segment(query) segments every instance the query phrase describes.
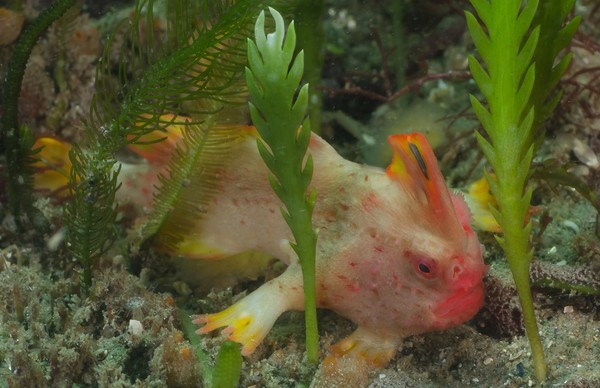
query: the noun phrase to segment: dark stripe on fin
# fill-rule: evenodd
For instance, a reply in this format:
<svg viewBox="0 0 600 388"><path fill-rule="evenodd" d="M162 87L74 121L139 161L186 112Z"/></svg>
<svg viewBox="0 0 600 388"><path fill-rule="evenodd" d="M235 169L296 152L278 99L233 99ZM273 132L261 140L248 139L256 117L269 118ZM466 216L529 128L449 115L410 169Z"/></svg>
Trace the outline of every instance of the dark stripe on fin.
<svg viewBox="0 0 600 388"><path fill-rule="evenodd" d="M417 162L421 170L421 171L427 180L429 180L429 177L426 165L419 151L418 147L414 144L412 143L408 143L410 150Z"/></svg>

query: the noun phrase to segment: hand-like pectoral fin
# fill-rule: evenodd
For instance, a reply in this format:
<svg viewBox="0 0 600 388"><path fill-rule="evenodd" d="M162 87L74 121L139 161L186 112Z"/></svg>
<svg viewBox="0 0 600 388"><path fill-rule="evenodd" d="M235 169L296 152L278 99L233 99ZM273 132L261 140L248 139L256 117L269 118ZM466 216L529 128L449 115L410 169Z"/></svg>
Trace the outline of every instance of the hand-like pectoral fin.
<svg viewBox="0 0 600 388"><path fill-rule="evenodd" d="M193 316L193 323L205 325L195 332L201 334L207 333L219 328L224 327L222 333L228 339L242 344L242 354L247 355L251 354L265 337L271 328L276 318L280 313L276 314L275 319L271 319L274 313L268 314L261 314L248 308L253 303L245 299L218 313Z"/></svg>
<svg viewBox="0 0 600 388"><path fill-rule="evenodd" d="M193 316L193 323L205 325L197 330L197 334L204 334L223 327L222 333L228 339L242 344L242 354L246 356L251 354L266 336L279 316L285 311L302 309L303 303L303 290L301 286L302 279L300 270L291 265L281 276L269 282L228 308L218 313Z"/></svg>

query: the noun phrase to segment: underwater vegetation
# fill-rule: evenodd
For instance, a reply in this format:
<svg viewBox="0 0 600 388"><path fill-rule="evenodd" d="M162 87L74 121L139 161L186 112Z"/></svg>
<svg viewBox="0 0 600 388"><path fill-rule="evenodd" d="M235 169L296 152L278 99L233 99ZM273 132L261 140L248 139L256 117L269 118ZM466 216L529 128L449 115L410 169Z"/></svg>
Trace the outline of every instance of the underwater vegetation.
<svg viewBox="0 0 600 388"><path fill-rule="evenodd" d="M300 51L294 59L296 36L293 21L285 31L283 18L275 9L269 8L276 25L274 32L266 36L264 32L264 12L260 14L256 22L255 33L256 42L249 40L248 49L249 66L245 72L249 90L251 118L261 138L257 142L259 153L272 174L269 179L274 191L285 207L281 211L294 236L294 241L291 246L298 256L302 267L307 337L307 359L315 365L318 361L318 336L316 310L316 291L315 270L317 234L312 226L312 217L316 196L314 187L307 196L313 172L313 158L307 152L311 134L311 125L307 113L309 95L308 90L310 84L304 84L297 93L296 91L304 73L304 52Z"/></svg>
<svg viewBox="0 0 600 388"><path fill-rule="evenodd" d="M35 137L27 125L20 125L18 117L18 99L20 92L26 64L33 48L41 35L45 33L49 26L63 15L70 8L74 5L75 0L61 0L55 2L47 9L39 15L35 21L25 29L17 42L9 64L2 92L2 105L4 109L2 116L0 132L0 149L6 156L8 182L6 187L11 210L17 223L21 224L23 212L27 214L33 223L35 220L32 207L33 199L32 187L33 183L33 172L31 165L35 159L36 149L32 148L35 141ZM42 220L37 220L38 225Z"/></svg>
<svg viewBox="0 0 600 388"><path fill-rule="evenodd" d="M482 24L469 11L466 15L470 32L486 70L474 56L468 57L472 75L488 104L488 109L475 97L471 97L473 108L488 138L476 132L478 142L487 160L493 169L493 173L487 173L486 177L497 204L491 209L502 230L502 237L496 237L505 252L515 281L523 310L525 326L531 345L537 380L544 381L546 377L546 368L541 340L535 318L529 282L529 269L533 256L533 249L529 241L531 229L528 213L533 189L526 186L534 153L543 137L540 127L542 122L547 119L560 100L561 93L551 94L571 60L571 55L566 55L555 65L555 58L568 44L578 27L580 18L572 19L565 27L561 27L567 15L574 5L574 1L530 1L523 5L521 1L483 1L474 0L473 5Z"/></svg>
<svg viewBox="0 0 600 388"><path fill-rule="evenodd" d="M574 188L598 209L598 172L594 158L600 143L594 131L594 104L596 72L569 70L572 55L562 53L585 40L576 30L579 18L569 20L575 2L477 2L469 23L479 55L469 59L475 83L467 84L467 54L472 50L463 13L467 1L382 2L369 6L322 1L301 2L140 0L100 23L82 19L93 37L106 36L101 56L90 61L88 68L96 67L94 82L77 81L94 100L88 105L85 98L31 120L26 111L17 110L18 92L36 107L31 78L9 96L2 83L2 143L0 195L0 317L0 384L100 384L190 386L326 386L463 385L467 382L491 386L533 384L526 345L521 338L524 316L527 332L537 331L546 354L547 381L594 385L599 376L588 364L599 352L597 332L600 252L590 216L594 209L578 202ZM517 290L501 263L503 255L489 233L478 231L492 269L485 278L485 306L472 323L435 333L391 340L371 353L378 339L333 313L314 309L325 304L315 296L315 256L315 245L332 242L371 258L369 233L347 239L349 232L332 239L328 229L341 229L343 209L374 204L354 201L361 195L335 196L343 204L326 214L332 223L312 225L322 219L318 196L329 191L318 179L326 169L312 166L316 146L334 156L333 148L309 132L321 126L321 133L341 154L350 155L376 138L371 150L384 164L394 154L390 173L419 196L432 199L445 180L428 187L438 164L421 137L405 137L388 156L378 151L388 148L381 118L411 127L451 114L473 124L475 116L465 109L469 94L484 129L475 135L447 124L456 118L441 118L428 140L441 139L434 148L447 183L465 185L482 170L476 140L483 145L493 197L485 190L481 207L494 206L511 268L517 266ZM173 256L221 259L231 245L212 246L204 223L216 201L227 201L220 183L236 171L245 171L264 170L263 192L283 200L270 207L274 215L243 219L253 224L254 236L276 236L267 219L289 234L278 249L302 261L305 323L300 312L285 312L255 351L242 357L240 345L217 336L198 335L189 313L207 315L238 304L264 281L271 284L284 269L272 262L257 280L215 281L216 272L190 267L175 270ZM61 41L64 49L35 52L19 57L22 71L30 54L37 66L55 71L52 97L83 74L68 58L74 56L66 39L86 39L70 21L72 15L104 6L76 4L59 23L66 28L42 27L40 48ZM367 283L354 282L349 269L339 296L355 308ZM388 206L375 219L379 223L391 216L413 230L437 218L423 216L413 221ZM528 306L538 305L539 326L532 329L532 312L521 312L517 294L530 286L534 288ZM415 37L442 21L464 28L449 41L439 39L445 32ZM417 263L400 275L436 276L441 270L419 255ZM579 101L592 122L584 133L568 111L571 100ZM557 122L570 125L567 135L578 140L566 151L557 151L554 134L566 132ZM295 20L284 35L283 19L256 21L269 6L279 9L286 20ZM84 116L82 124L64 129L66 109ZM373 320L372 309L388 292L354 310ZM452 49L457 49L456 68L436 65ZM0 71L16 51L16 46L1 47ZM503 23L518 23L503 39L487 39L505 28ZM542 380L544 359L534 350L536 374ZM273 36L281 40L271 58L264 50ZM374 72L352 73L357 61L378 69ZM380 108L371 121L351 113L371 111L376 104ZM239 153L240 147L257 143L261 154ZM29 27L36 23L29 2L24 0ZM499 57L494 54L502 41L512 48ZM521 76L507 79L499 72L512 69ZM579 161L589 169L587 175L571 167ZM353 362L353 358L378 363L376 368ZM351 43L330 40L333 30ZM517 234L521 253L509 247ZM54 199L38 195L41 188L49 189ZM305 361L326 360L317 369ZM68 61L53 69L52 58ZM370 38L353 41L355 31ZM582 209L570 216L573 201ZM230 232L231 240L242 240L242 235ZM373 236L383 239L391 227ZM298 47L290 43L295 30ZM589 24L584 33L596 36ZM276 305L266 298L260 306ZM567 205L550 204L567 198ZM358 228L372 221L361 219Z"/></svg>

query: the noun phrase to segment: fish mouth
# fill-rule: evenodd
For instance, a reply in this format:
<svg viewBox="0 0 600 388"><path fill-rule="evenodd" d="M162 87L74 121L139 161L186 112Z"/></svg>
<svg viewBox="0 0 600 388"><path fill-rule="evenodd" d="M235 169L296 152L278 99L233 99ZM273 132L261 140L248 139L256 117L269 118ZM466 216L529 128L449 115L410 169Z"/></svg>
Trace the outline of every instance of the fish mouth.
<svg viewBox="0 0 600 388"><path fill-rule="evenodd" d="M432 310L432 312L440 324L440 328L444 328L462 323L472 318L479 310L483 304L484 300L484 288L482 282L471 288L462 288L457 290L452 295L435 306Z"/></svg>

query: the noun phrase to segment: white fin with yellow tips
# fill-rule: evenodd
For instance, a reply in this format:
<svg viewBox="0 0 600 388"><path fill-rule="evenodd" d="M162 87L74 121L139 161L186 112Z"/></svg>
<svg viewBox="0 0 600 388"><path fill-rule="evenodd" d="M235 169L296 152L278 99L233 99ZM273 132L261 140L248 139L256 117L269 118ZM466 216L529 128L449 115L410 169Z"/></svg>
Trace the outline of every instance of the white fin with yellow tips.
<svg viewBox="0 0 600 388"><path fill-rule="evenodd" d="M302 310L304 301L301 270L299 265L290 265L282 275L268 282L230 307L218 313L193 316L193 323L205 325L195 332L203 335L221 327L225 328L222 332L228 339L242 344L242 355L250 355L266 336L277 319L284 312L290 310Z"/></svg>

